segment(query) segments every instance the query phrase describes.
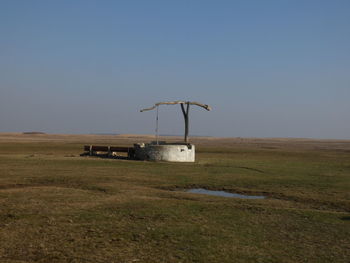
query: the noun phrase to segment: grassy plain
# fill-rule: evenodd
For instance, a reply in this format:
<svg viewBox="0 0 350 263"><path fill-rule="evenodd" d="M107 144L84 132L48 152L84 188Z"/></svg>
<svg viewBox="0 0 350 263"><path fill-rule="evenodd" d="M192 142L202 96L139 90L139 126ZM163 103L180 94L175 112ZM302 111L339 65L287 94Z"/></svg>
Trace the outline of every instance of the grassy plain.
<svg viewBox="0 0 350 263"><path fill-rule="evenodd" d="M350 262L350 141L286 139L196 138L192 140L197 146L197 161L193 163L160 163L96 158L79 156L84 144L130 145L134 142L149 141L151 137L133 136L121 136L18 134L0 134L0 262L16 263L25 262L217 262ZM265 200L249 200L190 194L180 190L198 187L267 196ZM179 138L166 138L173 141Z"/></svg>

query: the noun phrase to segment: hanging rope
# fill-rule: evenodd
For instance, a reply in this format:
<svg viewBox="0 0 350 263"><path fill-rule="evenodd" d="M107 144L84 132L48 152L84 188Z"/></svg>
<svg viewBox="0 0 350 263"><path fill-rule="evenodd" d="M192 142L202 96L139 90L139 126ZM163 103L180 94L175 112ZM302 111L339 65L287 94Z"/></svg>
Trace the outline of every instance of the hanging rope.
<svg viewBox="0 0 350 263"><path fill-rule="evenodd" d="M155 128L156 136L156 141L157 145L159 144L158 135L158 129L159 115L159 108L157 105L156 109L157 107L156 114L156 130Z"/></svg>

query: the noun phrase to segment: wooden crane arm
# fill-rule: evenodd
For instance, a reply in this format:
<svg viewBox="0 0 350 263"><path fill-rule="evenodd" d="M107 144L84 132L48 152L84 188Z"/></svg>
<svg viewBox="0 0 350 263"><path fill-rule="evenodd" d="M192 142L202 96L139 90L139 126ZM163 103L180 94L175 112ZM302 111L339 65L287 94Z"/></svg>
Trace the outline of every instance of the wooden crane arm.
<svg viewBox="0 0 350 263"><path fill-rule="evenodd" d="M167 105L184 104L195 105L203 108L210 112L211 108L209 105L203 104L197 102L193 102L177 101L171 101L169 102L161 102L157 103L153 106L149 108L146 108L139 111L142 112L152 110L156 108L157 106L162 105Z"/></svg>

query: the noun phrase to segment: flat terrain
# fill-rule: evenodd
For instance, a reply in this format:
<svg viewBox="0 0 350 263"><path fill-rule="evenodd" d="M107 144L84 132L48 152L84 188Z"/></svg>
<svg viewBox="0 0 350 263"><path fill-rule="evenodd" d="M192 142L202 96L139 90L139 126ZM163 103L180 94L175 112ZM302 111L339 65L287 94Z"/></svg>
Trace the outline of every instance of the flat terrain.
<svg viewBox="0 0 350 263"><path fill-rule="evenodd" d="M127 146L137 142L153 140L153 136L121 135L117 136L87 135L5 134L0 134L0 262L8 263L31 262L224 262L350 262L350 141L293 139L192 138L197 148L197 163L162 163L109 159L80 156L83 144L94 144ZM268 196L267 200L253 200L219 197L187 193L182 190L197 187L238 193ZM173 141L180 139L172 137L165 140Z"/></svg>

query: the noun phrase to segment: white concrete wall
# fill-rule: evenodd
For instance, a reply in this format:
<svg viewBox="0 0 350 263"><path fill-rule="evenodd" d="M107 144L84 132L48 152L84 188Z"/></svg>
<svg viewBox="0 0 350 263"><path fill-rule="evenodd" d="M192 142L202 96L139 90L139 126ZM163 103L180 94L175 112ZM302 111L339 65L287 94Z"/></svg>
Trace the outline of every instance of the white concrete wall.
<svg viewBox="0 0 350 263"><path fill-rule="evenodd" d="M195 146L191 144L163 144L159 145L153 144L141 144L135 144L135 151L136 159L145 160L158 161L181 162L195 162Z"/></svg>

